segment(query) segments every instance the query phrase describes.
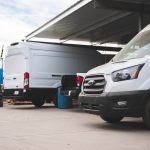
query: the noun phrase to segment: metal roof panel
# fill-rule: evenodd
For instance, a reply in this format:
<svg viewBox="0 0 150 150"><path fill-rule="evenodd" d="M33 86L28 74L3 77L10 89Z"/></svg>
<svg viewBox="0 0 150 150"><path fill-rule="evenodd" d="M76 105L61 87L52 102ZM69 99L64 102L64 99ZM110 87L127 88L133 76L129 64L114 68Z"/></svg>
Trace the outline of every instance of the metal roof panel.
<svg viewBox="0 0 150 150"><path fill-rule="evenodd" d="M59 39L63 42L65 42L69 40L77 40L93 42L105 43L106 42L116 42L122 44L123 44L129 41L131 37L135 35L138 31L138 20L139 14L134 12L123 11L119 10L102 8L98 9L94 8L94 1L90 0L82 0L78 2L78 3L71 7L69 9L53 19L32 33L27 36L26 39L29 39L33 37L46 38L55 39ZM150 19L150 15L149 14L145 15L146 14L142 15L144 16L143 20L144 26L148 24ZM139 2L142 0L136 1L132 0L132 2ZM112 0L115 1L125 1L123 0ZM101 0L99 1L103 1L105 0Z"/></svg>

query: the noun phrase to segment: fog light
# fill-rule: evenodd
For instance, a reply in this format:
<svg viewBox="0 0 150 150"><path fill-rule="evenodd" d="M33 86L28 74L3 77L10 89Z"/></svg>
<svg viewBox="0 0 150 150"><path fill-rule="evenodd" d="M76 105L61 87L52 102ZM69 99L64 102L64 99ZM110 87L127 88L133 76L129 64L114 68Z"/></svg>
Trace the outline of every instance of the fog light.
<svg viewBox="0 0 150 150"><path fill-rule="evenodd" d="M119 106L127 106L127 101L118 101L117 104Z"/></svg>

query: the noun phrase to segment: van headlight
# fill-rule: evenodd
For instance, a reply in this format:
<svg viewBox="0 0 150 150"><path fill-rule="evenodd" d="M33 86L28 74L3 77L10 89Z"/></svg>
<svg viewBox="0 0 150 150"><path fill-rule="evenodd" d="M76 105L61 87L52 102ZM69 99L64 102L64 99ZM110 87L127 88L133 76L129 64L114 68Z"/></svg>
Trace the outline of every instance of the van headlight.
<svg viewBox="0 0 150 150"><path fill-rule="evenodd" d="M112 73L112 80L115 82L121 81L134 79L138 78L139 73L142 68L144 65L145 64L141 64L139 65L134 66L127 68L126 68L116 71Z"/></svg>

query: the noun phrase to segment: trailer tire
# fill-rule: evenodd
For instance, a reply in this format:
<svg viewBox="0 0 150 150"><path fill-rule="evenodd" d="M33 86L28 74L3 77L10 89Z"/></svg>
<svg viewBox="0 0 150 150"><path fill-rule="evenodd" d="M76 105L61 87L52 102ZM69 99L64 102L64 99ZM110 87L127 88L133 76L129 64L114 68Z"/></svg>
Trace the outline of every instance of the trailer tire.
<svg viewBox="0 0 150 150"><path fill-rule="evenodd" d="M42 99L33 99L32 102L33 103L35 107L42 107L40 106L44 105L45 101Z"/></svg>
<svg viewBox="0 0 150 150"><path fill-rule="evenodd" d="M147 103L146 103L144 112L143 116L143 120L146 127L150 130L150 101L149 99Z"/></svg>
<svg viewBox="0 0 150 150"><path fill-rule="evenodd" d="M117 117L108 117L104 115L100 115L101 118L105 121L109 123L117 123L121 121L124 117L123 116Z"/></svg>

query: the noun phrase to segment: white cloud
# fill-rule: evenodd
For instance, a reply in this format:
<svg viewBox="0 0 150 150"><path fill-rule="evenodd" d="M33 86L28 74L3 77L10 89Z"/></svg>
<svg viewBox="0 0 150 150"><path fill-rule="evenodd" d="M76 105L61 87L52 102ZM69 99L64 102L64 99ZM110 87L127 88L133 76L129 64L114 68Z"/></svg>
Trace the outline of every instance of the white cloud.
<svg viewBox="0 0 150 150"><path fill-rule="evenodd" d="M43 24L57 15L70 6L78 1L78 0L30 0L6 0L4 1L0 1L0 51L3 44L7 45L12 42L17 41L22 39L28 34Z"/></svg>

